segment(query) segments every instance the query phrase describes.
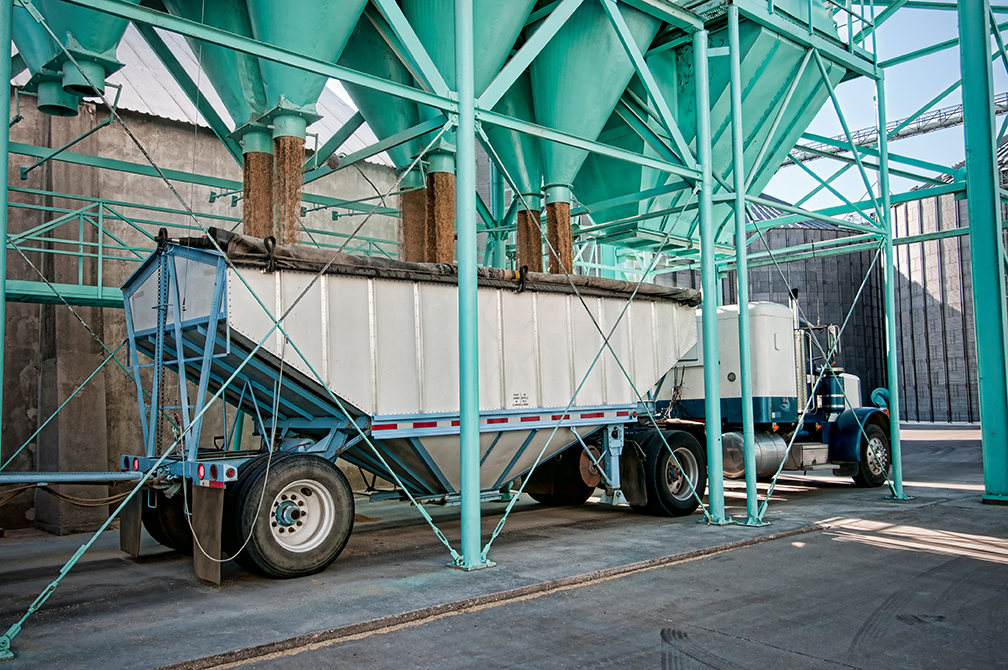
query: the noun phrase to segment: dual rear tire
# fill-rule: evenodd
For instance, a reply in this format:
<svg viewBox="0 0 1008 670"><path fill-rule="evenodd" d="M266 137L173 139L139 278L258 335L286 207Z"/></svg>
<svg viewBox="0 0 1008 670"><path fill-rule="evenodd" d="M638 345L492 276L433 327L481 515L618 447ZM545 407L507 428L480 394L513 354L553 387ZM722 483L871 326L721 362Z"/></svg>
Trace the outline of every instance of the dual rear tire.
<svg viewBox="0 0 1008 670"><path fill-rule="evenodd" d="M691 434L681 431L663 431L651 430L645 435L641 445L644 452L644 475L647 497L646 504L632 506L637 511L662 516L686 516L695 511L705 492L707 476L705 452L697 440Z"/></svg>

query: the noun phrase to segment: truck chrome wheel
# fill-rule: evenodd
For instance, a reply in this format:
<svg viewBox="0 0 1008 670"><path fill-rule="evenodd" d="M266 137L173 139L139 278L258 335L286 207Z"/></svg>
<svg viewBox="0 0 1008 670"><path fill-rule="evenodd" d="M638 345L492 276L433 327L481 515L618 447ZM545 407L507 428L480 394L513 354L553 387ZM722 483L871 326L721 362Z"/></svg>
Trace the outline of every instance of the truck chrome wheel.
<svg viewBox="0 0 1008 670"><path fill-rule="evenodd" d="M888 445L875 435L868 441L867 458L866 458L868 469L872 476L883 476L888 469Z"/></svg>
<svg viewBox="0 0 1008 670"><path fill-rule="evenodd" d="M698 471L696 457L687 447L679 447L674 450L675 459L669 457L666 472L666 484L670 494L677 500L688 500L692 497L698 481Z"/></svg>
<svg viewBox="0 0 1008 670"><path fill-rule="evenodd" d="M864 433L860 441L860 447L858 471L853 477L854 482L860 487L876 487L882 485L886 480L891 460L888 434L882 427L874 423L870 423L864 426Z"/></svg>
<svg viewBox="0 0 1008 670"><path fill-rule="evenodd" d="M681 431L663 431L660 435L657 430L647 431L643 440L643 449L645 453L644 474L647 501L645 505L638 505L636 509L660 516L684 516L690 514L698 507L706 486L706 462L703 448L691 434Z"/></svg>
<svg viewBox="0 0 1008 670"><path fill-rule="evenodd" d="M316 481L304 479L291 483L278 494L273 502L271 510L271 531L276 542L291 552L307 552L319 546L332 530L335 518L335 507L332 495Z"/></svg>

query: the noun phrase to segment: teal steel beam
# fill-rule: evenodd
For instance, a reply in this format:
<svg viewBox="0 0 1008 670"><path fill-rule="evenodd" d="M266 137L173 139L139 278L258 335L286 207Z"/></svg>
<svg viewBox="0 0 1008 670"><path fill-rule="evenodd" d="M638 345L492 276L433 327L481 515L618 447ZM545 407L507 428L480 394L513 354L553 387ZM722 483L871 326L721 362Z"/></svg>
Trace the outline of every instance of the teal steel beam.
<svg viewBox="0 0 1008 670"><path fill-rule="evenodd" d="M883 69L907 62L948 49L955 47L960 43L958 37L945 41L885 60L879 63L879 67ZM1008 22L997 24L997 29L1000 31L1008 28Z"/></svg>
<svg viewBox="0 0 1008 670"><path fill-rule="evenodd" d="M722 442L717 315L717 271L715 259L715 222L713 216L713 204L712 141L710 119L710 100L708 66L708 31L699 29L693 35L696 89L697 152L701 173L699 200L702 295L702 340L704 364L705 410L708 487L708 503L711 523L720 525L731 522L725 517Z"/></svg>
<svg viewBox="0 0 1008 670"><path fill-rule="evenodd" d="M457 102L451 99L353 70L268 44L154 10L122 0L66 0L66 2L139 23L143 23L220 46L316 74L365 87L450 112L457 111Z"/></svg>
<svg viewBox="0 0 1008 670"><path fill-rule="evenodd" d="M586 213L590 214L656 197L689 188L685 182L680 181L676 183L640 191L636 193L612 198L593 203L580 205L572 209L571 214L574 215Z"/></svg>
<svg viewBox="0 0 1008 670"><path fill-rule="evenodd" d="M480 92L479 98L476 102L477 106L483 109L491 110L572 15L584 0L564 0L550 11L549 15L494 78L484 91Z"/></svg>
<svg viewBox="0 0 1008 670"><path fill-rule="evenodd" d="M893 130L887 132L887 138L890 140L897 136L900 131L911 123L961 86L962 80L960 79L952 84L929 101L911 115L898 124Z"/></svg>
<svg viewBox="0 0 1008 670"><path fill-rule="evenodd" d="M644 58L623 16L614 0L601 0L602 6L609 18L625 50L633 63L635 69L643 84L646 91L657 108L659 120L672 137L681 160L689 167L696 167L696 161L678 126L675 118Z"/></svg>
<svg viewBox="0 0 1008 670"><path fill-rule="evenodd" d="M869 220L870 218L862 209L855 204L846 196L824 180L817 174L809 168L802 162L795 159L793 154L788 153L794 163L815 180L820 186L825 188L856 212L864 219Z"/></svg>
<svg viewBox="0 0 1008 670"><path fill-rule="evenodd" d="M994 141L993 80L989 51L991 31L989 2L985 0L964 0L958 3L960 60L963 82L965 162L970 235L970 254L973 294L985 491L983 501L1008 502L1008 353L1008 318L1006 314L1004 277L1005 273L1000 204L998 193L1000 175Z"/></svg>
<svg viewBox="0 0 1008 670"><path fill-rule="evenodd" d="M810 191L794 204L795 207L802 207L805 203L824 189L834 181L848 171L853 166L853 162L841 166L837 171L824 180L820 181L820 184Z"/></svg>
<svg viewBox="0 0 1008 670"><path fill-rule="evenodd" d="M6 275L7 258L6 245L8 234L8 180L6 171L0 187L0 239L4 240L4 253L0 253L0 415L2 415L3 401L3 381L5 341L5 307L7 298ZM0 44L9 45L0 50L0 72L11 72L11 34L13 2L0 2ZM0 123L0 155L5 156L4 165L9 165L9 124ZM0 109L4 109L9 117L11 87L7 81L0 89ZM9 649L9 636L4 636L0 641L0 660L14 658Z"/></svg>
<svg viewBox="0 0 1008 670"><path fill-rule="evenodd" d="M55 159L64 162L158 178L162 176L152 166L70 152L63 152ZM242 182L215 177L162 168L160 172L170 180L228 190L241 190ZM365 214L371 211L371 207L331 197L307 193L302 193L302 199L306 202L334 207L343 207ZM40 157L49 157L53 150L20 143L12 142L10 146L11 153L22 155ZM389 216L398 216L398 210L381 206L374 214Z"/></svg>
<svg viewBox="0 0 1008 670"><path fill-rule="evenodd" d="M619 0L623 3L672 25L690 32L703 29L704 25L703 19L691 11L682 8L675 4L661 0Z"/></svg>
<svg viewBox="0 0 1008 670"><path fill-rule="evenodd" d="M850 43L859 43L869 35L874 33L881 25L895 14L902 6L906 5L907 0L897 0L891 4L880 14L874 18L871 25L860 30L854 37L849 40Z"/></svg>
<svg viewBox="0 0 1008 670"><path fill-rule="evenodd" d="M465 571L491 566L481 551L479 396L479 368L476 234L477 224L476 192L474 58L473 25L473 0L455 0L455 53L456 79L459 107L456 154L456 202L458 277L460 440L461 548L461 554L455 565Z"/></svg>
<svg viewBox="0 0 1008 670"><path fill-rule="evenodd" d="M938 172L943 174L955 172L951 167L923 160L895 154L889 154L889 162L897 162L921 169ZM842 142L835 139L809 132L802 133L802 139L808 140L849 151L850 147L849 143ZM878 158L879 152L875 149L865 146L860 146L859 149L862 154ZM808 151L809 149L801 145L795 147L803 151Z"/></svg>
<svg viewBox="0 0 1008 670"><path fill-rule="evenodd" d="M888 404L890 423L890 446L892 465L892 496L898 499L908 499L903 489L900 424L900 405L898 367L896 344L896 293L895 260L893 249L894 229L888 167L888 142L885 131L886 119L884 76L879 76L876 81L878 109L879 137L879 147L880 165L879 180L884 212L884 269L885 278L884 299L885 304L887 345L886 354L889 400Z"/></svg>
<svg viewBox="0 0 1008 670"><path fill-rule="evenodd" d="M393 0L372 0L386 26L376 19L367 8L364 14L371 14L369 18L420 84L427 90L443 97L448 97L449 89L442 76L397 3ZM390 40L389 29L395 37L395 41Z"/></svg>
<svg viewBox="0 0 1008 670"><path fill-rule="evenodd" d="M118 287L52 283L51 287L44 282L27 280L7 280L6 285L6 298L7 302L59 305L65 302L72 306L84 306L123 309L122 290Z"/></svg>
<svg viewBox="0 0 1008 670"><path fill-rule="evenodd" d="M365 123L364 119L359 110L345 122L333 135L330 139L325 142L311 158L307 160L304 166L304 170L308 171L310 166L317 168L320 164L325 164L332 155Z"/></svg>
<svg viewBox="0 0 1008 670"><path fill-rule="evenodd" d="M827 215L821 211L809 211L754 196L745 196L748 202L762 205L782 211L804 216L805 219L817 219L833 223L841 227L863 232L876 233L880 229L875 225L859 224L832 216ZM748 231L765 230L782 224L768 225L775 223L771 221L754 221L749 223L747 227ZM850 212L844 208L843 212Z"/></svg>
<svg viewBox="0 0 1008 670"><path fill-rule="evenodd" d="M198 87L163 40L151 26L139 23L135 27L161 62L166 68L188 98L197 108L200 114L207 122L211 129L240 166L242 163L242 150L239 144L233 139L229 137L230 130L204 95L199 91Z"/></svg>
<svg viewBox="0 0 1008 670"><path fill-rule="evenodd" d="M746 183L744 165L744 134L742 112L742 94L739 29L739 14L737 6L729 5L728 10L731 109L735 234L736 264L738 303L739 372L742 411L744 471L746 489L747 515L743 525L754 526L764 525L758 514L758 493L756 479L756 464L754 436L753 393L751 371L751 338L750 333L747 249L744 243L746 223ZM712 359L705 359L705 369Z"/></svg>
<svg viewBox="0 0 1008 670"><path fill-rule="evenodd" d="M834 153L823 151L804 145L796 145L795 148L805 153L846 163L848 167L856 167L856 161L851 157L845 156L839 153ZM935 185L941 185L946 183L938 179L921 174L904 170L898 170L890 168L890 175L897 175L913 180ZM918 161L911 158L889 153L890 167L893 162L909 163ZM881 167L876 163L862 158L862 163L868 168L877 172ZM878 155L876 150L862 146L862 154ZM782 164L782 168L789 166L795 161L789 157L788 161ZM940 174L947 174L954 171L946 167ZM799 202L804 202L814 194L808 194Z"/></svg>

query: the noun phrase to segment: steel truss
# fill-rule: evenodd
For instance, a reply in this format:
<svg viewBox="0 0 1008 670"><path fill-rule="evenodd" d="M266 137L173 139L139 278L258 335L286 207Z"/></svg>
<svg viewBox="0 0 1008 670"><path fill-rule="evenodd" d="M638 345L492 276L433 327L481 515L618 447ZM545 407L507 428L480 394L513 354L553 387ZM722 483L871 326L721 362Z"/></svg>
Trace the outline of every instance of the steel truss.
<svg viewBox="0 0 1008 670"><path fill-rule="evenodd" d="M893 498L904 498L900 456L899 389L896 362L894 245L936 239L939 235L897 239L893 233L891 205L920 197L922 192L890 193L890 173L933 187L923 194L966 193L970 211L985 470L986 500L1008 501L1008 422L1003 411L1008 402L1008 321L1005 310L1005 256L1001 240L1001 203L1007 195L997 180L995 144L1005 136L1008 118L996 132L991 75L992 59L1008 68L1008 55L995 16L1008 10L983 0L952 3L935 0L831 2L831 11L845 38L839 42L774 12L774 0L736 0L730 5L697 6L695 13L659 0L620 0L669 24L645 55L636 48L614 0L560 0L529 17L543 22L482 92L472 89L472 1L456 0L457 91L451 91L394 0L373 0L372 7L390 27L395 46L421 87L404 86L121 0L66 0L75 4L133 21L237 160L227 128L208 106L153 29L161 29L413 101L443 111L443 117L411 128L344 158L337 170L437 129L457 129L462 513L462 550L457 553L419 507L460 568L473 569L490 565L486 555L504 520L484 547L480 535L478 368L476 318L476 235L487 234L485 261L504 266L517 203L504 203L503 184L511 178L497 163L493 198L489 206L476 195L474 156L482 125L494 125L663 173L667 178L660 188L605 202L579 203L571 210L590 221L577 232L580 248L575 268L649 280L659 273L700 267L703 286L704 360L718 361L716 297L718 278L736 271L740 304L748 301L748 267L879 248L884 272ZM825 177L808 170L818 185L793 207L770 201L748 191L753 179L743 168L742 92L738 27L740 19L757 22L805 52L800 72L817 70L844 133L841 140L806 133L800 150L836 162L836 171ZM601 2L635 67L648 99L624 96L618 111L650 149L645 155L496 113L491 109L582 2ZM50 210L48 223L16 235L7 234L7 208L0 215L0 225L8 250L23 255L49 253L92 259L98 264L136 262L151 250L125 244L109 230L109 219L132 227L153 242L152 229L170 215L190 217L194 232L205 232L204 221L231 228L238 219L194 213L188 203L178 210L56 194L82 203L77 210ZM733 166L727 175L712 172L712 132L707 85L697 86L697 142L689 146L648 65L647 55L692 41L698 82L706 82L709 59L729 57ZM885 72L888 68L959 45L964 76L912 116L892 126L886 122ZM970 148L964 174L943 183L951 167L890 152L889 146L905 129L925 125L931 110L955 88L962 86L964 130ZM927 46L881 63L875 55L876 30L903 8L958 12L960 39ZM603 234L637 219L593 224L591 214L625 204L645 202L676 190L696 194L674 211L647 209L637 220L664 221L684 211L698 212L698 223L685 233L664 228L651 239L622 245L595 244ZM0 152L170 179L216 189L215 196L241 190L237 182L71 152L10 143L7 125L0 132ZM880 132L873 137L852 133L827 72L831 63L874 82ZM3 287L5 300L121 307L121 299L103 286L101 269L96 284L61 284L7 281ZM808 219L827 220L853 234L829 244L747 254L748 243L770 229ZM745 439L747 515L741 525L761 525L769 496L760 507L755 482L748 320L740 310L739 327ZM710 524L731 523L725 514L720 431L707 431L708 505L703 511ZM394 256L393 242L308 230L320 247ZM335 171L324 163L364 121L358 113L305 166L306 183ZM334 210L334 215L397 213L376 204L305 195L307 206ZM716 366L705 370L707 421L720 425L720 391ZM719 17L727 11L729 46L709 49L706 22ZM46 601L57 579L0 641L1 658L26 618ZM188 412L176 443L183 441L218 394ZM844 194L837 185L841 176L854 170L867 196ZM0 3L0 39L10 40L12 3ZM778 209L782 215L768 221L747 215L757 204ZM840 203L813 210L802 205L827 192ZM29 206L11 201L11 193L40 194L3 183L1 194L10 207ZM714 203L730 204L731 222L714 220ZM52 230L76 225L79 235L53 240ZM151 220L123 216L125 207L147 210ZM274 318L274 329L287 339L282 322L292 308ZM10 71L10 51L0 51L0 71ZM88 548L90 541L64 566L63 576ZM993 56L986 47L992 34L998 47ZM6 277L6 255L0 255L0 277ZM0 300L0 343L3 339L3 304ZM600 330L604 341L599 356L609 347L607 333ZM154 470L153 462L134 494ZM0 93L9 108L9 88ZM95 242L82 231L95 229Z"/></svg>

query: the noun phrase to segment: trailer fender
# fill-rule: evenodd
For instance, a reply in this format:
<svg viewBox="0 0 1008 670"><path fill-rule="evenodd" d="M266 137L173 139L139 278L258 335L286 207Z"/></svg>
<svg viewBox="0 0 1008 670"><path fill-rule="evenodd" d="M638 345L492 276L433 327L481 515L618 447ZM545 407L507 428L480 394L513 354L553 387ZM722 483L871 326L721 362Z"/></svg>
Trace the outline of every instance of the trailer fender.
<svg viewBox="0 0 1008 670"><path fill-rule="evenodd" d="M888 415L882 410L872 407L863 407L855 409L848 409L841 413L835 424L834 430L830 431L829 448L830 462L858 462L860 458L861 428L862 424L866 426L870 424L878 425L888 435L890 431L890 423Z"/></svg>

